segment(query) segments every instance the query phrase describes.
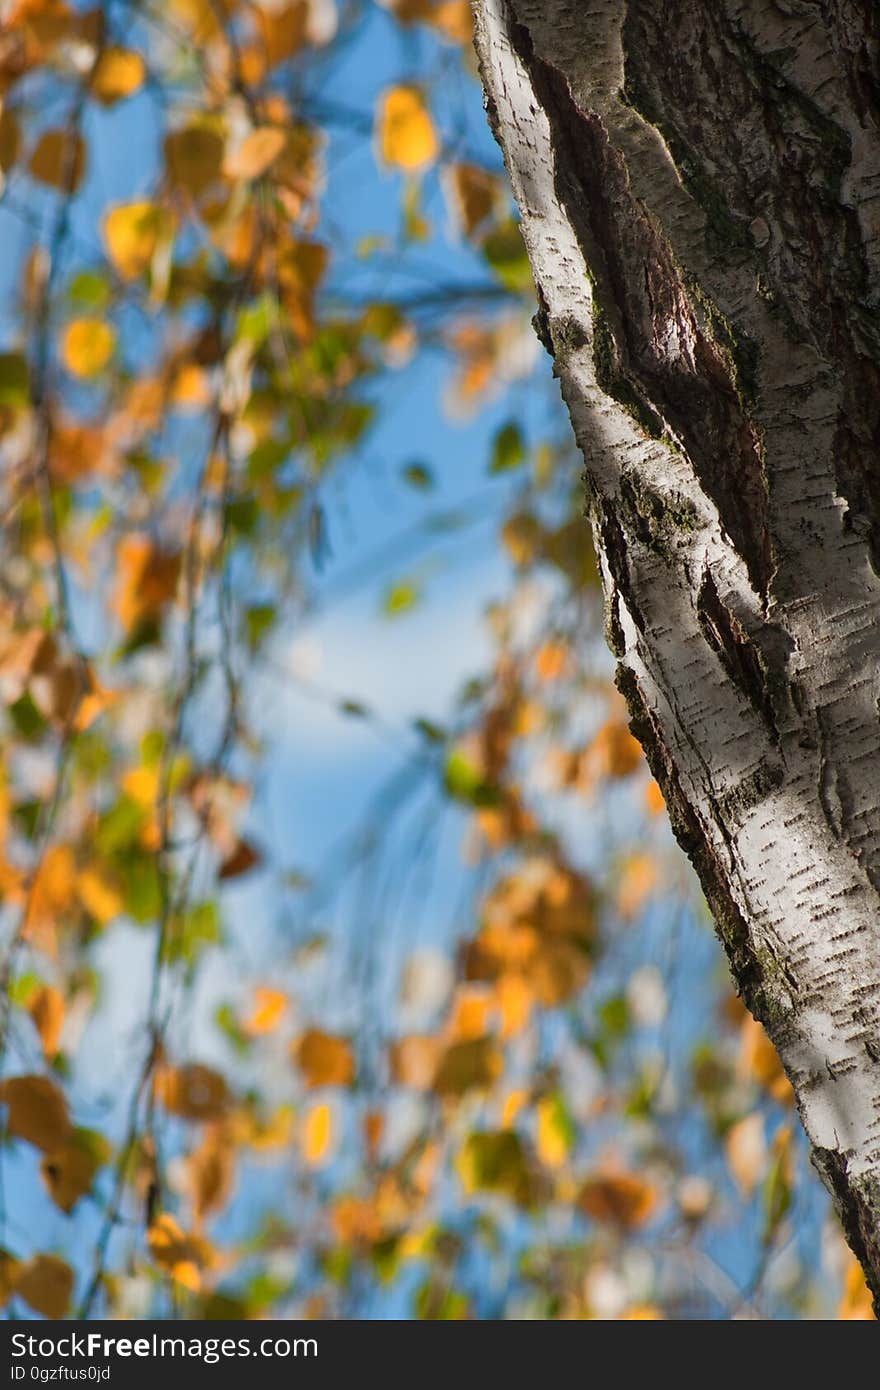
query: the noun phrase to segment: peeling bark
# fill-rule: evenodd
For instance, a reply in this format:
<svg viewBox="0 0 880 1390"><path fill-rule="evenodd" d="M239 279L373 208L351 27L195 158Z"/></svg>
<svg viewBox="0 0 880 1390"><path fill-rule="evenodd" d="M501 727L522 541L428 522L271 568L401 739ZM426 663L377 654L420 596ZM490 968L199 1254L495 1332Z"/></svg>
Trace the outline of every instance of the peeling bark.
<svg viewBox="0 0 880 1390"><path fill-rule="evenodd" d="M635 731L665 794L676 834L697 868L740 990L771 1036L791 1080L817 1167L834 1198L849 1240L880 1303L880 431L880 14L867 0L475 0L478 51L491 121L505 153L539 294L538 332L551 352L586 465L589 506L603 578L608 634Z"/></svg>

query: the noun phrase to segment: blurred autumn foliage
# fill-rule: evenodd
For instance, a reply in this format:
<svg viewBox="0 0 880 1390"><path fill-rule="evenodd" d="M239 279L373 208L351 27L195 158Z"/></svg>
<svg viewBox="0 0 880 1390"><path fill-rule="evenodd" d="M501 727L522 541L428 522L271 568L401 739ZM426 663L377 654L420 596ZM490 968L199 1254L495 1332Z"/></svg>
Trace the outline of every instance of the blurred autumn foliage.
<svg viewBox="0 0 880 1390"><path fill-rule="evenodd" d="M10 1312L45 1315L514 1317L815 1316L870 1317L868 1299L805 1165L787 1081L764 1034L731 997L693 880L677 853L601 648L601 602L574 450L531 334L531 280L502 170L482 122L466 0L162 0L79 5L61 0L3 0L0 39L2 230L0 714L0 875L3 995L0 1286ZM463 514L436 514L444 470L414 438L392 486L417 509L416 541L488 517L505 587L485 613L489 655L442 724L427 716L395 731L358 692L309 691L345 719L391 733L387 782L326 866L304 866L260 830L261 771L277 755L264 716L266 681L309 684L282 655L317 602L331 554L345 545L346 487L424 361L471 454L479 493ZM386 587L375 623L418 622L430 565L386 572L367 562L355 582ZM262 957L247 954L256 883L278 927ZM432 891L454 928L421 944L407 932ZM442 827L461 854L431 885Z"/></svg>

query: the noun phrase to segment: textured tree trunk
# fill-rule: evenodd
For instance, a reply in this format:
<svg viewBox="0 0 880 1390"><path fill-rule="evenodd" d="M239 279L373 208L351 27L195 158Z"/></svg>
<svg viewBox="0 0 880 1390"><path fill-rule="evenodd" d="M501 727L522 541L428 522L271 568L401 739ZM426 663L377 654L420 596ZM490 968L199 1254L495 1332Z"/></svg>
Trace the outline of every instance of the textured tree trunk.
<svg viewBox="0 0 880 1390"><path fill-rule="evenodd" d="M536 326L554 361L585 462L590 512L603 573L608 634L635 729L665 795L677 836L696 865L741 993L771 1035L793 1084L816 1164L833 1195L847 1235L880 1301L880 287L880 10L872 0L476 0L477 41L490 118L504 150L538 290Z"/></svg>

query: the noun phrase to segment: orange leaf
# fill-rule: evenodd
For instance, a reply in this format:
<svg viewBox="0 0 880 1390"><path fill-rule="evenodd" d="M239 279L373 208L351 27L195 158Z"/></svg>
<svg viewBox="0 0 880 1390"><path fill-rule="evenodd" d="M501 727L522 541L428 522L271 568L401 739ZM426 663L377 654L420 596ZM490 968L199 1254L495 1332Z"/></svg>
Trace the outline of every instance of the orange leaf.
<svg viewBox="0 0 880 1390"><path fill-rule="evenodd" d="M838 1320L875 1320L872 1295L866 1283L863 1269L854 1256L850 1256L845 1279L843 1295L838 1310Z"/></svg>
<svg viewBox="0 0 880 1390"><path fill-rule="evenodd" d="M245 1031L254 1036L266 1035L276 1030L288 1008L289 1000L285 993L271 987L261 986L254 990L254 1007L245 1025Z"/></svg>
<svg viewBox="0 0 880 1390"><path fill-rule="evenodd" d="M45 1057L50 1061L57 1055L65 1014L65 1004L63 995L55 986L39 985L28 999L26 1007L40 1036Z"/></svg>

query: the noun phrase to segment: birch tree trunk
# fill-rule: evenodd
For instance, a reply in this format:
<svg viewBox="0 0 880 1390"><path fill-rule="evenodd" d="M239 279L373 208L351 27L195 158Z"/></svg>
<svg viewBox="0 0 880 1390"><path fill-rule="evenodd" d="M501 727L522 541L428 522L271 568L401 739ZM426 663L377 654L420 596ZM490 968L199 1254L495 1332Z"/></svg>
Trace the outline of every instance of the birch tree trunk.
<svg viewBox="0 0 880 1390"><path fill-rule="evenodd" d="M880 11L873 0L476 0L477 42L490 119L504 150L538 290L537 331L553 356L586 466L589 507L603 574L607 632L635 731L666 797L676 834L697 868L740 990L780 1052L821 1172L875 1296L880 1301L880 266Z"/></svg>

